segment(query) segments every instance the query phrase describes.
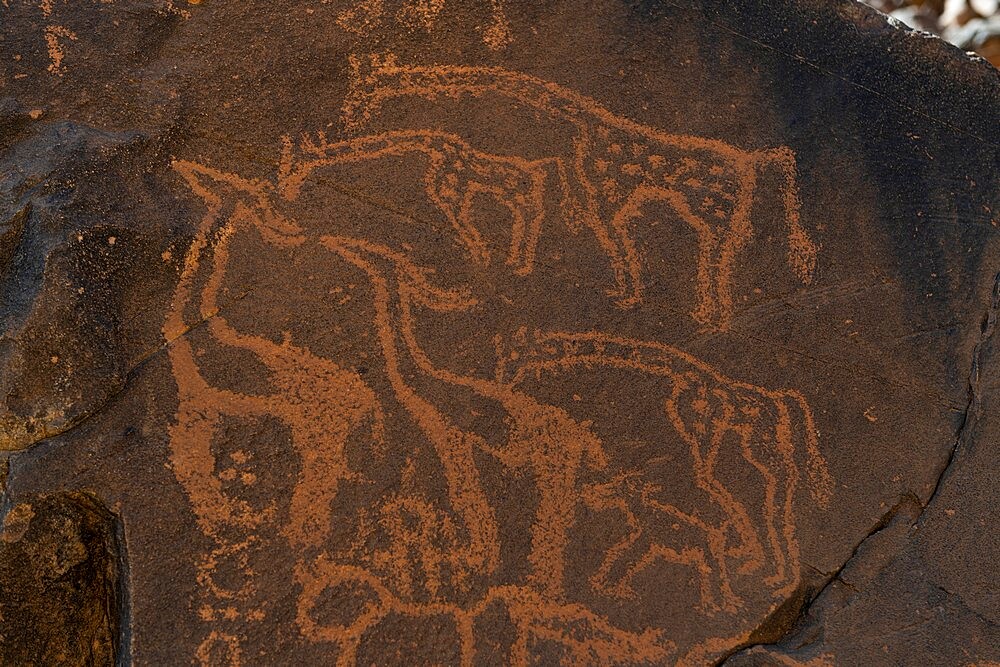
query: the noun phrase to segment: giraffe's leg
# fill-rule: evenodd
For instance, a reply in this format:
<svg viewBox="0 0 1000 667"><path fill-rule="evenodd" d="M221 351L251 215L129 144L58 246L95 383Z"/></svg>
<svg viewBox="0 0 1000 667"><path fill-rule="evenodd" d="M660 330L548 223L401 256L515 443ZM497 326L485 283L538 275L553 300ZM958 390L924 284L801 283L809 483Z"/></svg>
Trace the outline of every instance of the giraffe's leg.
<svg viewBox="0 0 1000 667"><path fill-rule="evenodd" d="M643 218L645 214L643 209L646 204L663 198L659 191L652 188L639 188L629 196L624 205L614 215L611 224L615 238L621 250L622 276L618 279L621 296L617 304L625 309L641 303L642 293L641 258L631 229L634 221Z"/></svg>
<svg viewBox="0 0 1000 667"><path fill-rule="evenodd" d="M575 522L579 494L577 486L578 474L587 450L601 446L594 435L558 408L538 403L526 395L510 391L506 396L500 394L499 399L515 424L503 451L483 443L482 449L494 455L506 466L513 469L531 468L539 497L538 505L531 531L531 551L527 558L531 566L530 583L551 599L562 599L566 549L569 541L569 532Z"/></svg>
<svg viewBox="0 0 1000 667"><path fill-rule="evenodd" d="M738 434L744 460L756 470L764 480L764 503L762 509L764 529L772 559L772 574L762 580L769 588L785 581L787 562L785 547L779 534L779 511L777 505L782 485L784 471L781 466L768 465L769 461L761 461L755 450L755 430L751 427L739 429ZM744 574L748 574L756 569L752 561L747 561L739 571Z"/></svg>
<svg viewBox="0 0 1000 667"><path fill-rule="evenodd" d="M643 289L642 258L636 243L633 228L636 221L647 217L645 210L646 205L664 202L696 233L698 245L696 265L696 285L697 305L691 316L701 324L720 327L727 322L720 318L720 306L717 296L719 292L720 247L718 234L705 220L693 213L684 195L676 191L657 186L643 185L634 190L614 215L611 226L617 243L621 250L621 276L619 280L623 294L619 304L624 307L631 307L641 302Z"/></svg>
<svg viewBox="0 0 1000 667"><path fill-rule="evenodd" d="M618 585L634 591L633 582L635 577L660 561L689 568L696 574L699 585L699 608L709 616L719 611L732 612L736 610L740 601L731 588L724 555L719 554L718 545L713 544L713 538L719 538L718 533L668 504L658 502L650 508L655 510L650 517L645 530L667 532L668 528L680 526L669 535L661 535L662 539L647 539L645 550L628 568Z"/></svg>
<svg viewBox="0 0 1000 667"><path fill-rule="evenodd" d="M591 230L598 244L609 260L613 274L614 287L606 291L608 295L614 298L624 307L631 305L628 300L629 286L628 281L629 271L624 251L615 237L612 224L604 218L599 201L598 189L591 181L588 173L587 162L590 156L589 141L589 132L580 127L581 133L574 141L574 153L573 178L565 177L564 186L569 195L563 199L569 201L570 210L564 212L572 222L568 223L571 229L585 227Z"/></svg>
<svg viewBox="0 0 1000 667"><path fill-rule="evenodd" d="M474 221L475 197L482 193L491 193L490 189L475 182L468 182L464 191L461 195L461 203L458 211L456 228L459 234L475 259L483 265L488 265L490 261L490 251Z"/></svg>
<svg viewBox="0 0 1000 667"><path fill-rule="evenodd" d="M618 492L619 481L609 483L587 486L582 490L581 497L586 506L596 512L612 511L621 515L616 521L623 521L628 530L624 537L608 549L599 567L589 578L589 583L594 590L600 593L620 598L634 598L636 594L627 587L619 585L621 582L612 583L614 569L619 562L626 559L642 536L642 527L628 503L629 489L622 493Z"/></svg>
<svg viewBox="0 0 1000 667"><path fill-rule="evenodd" d="M293 547L317 546L323 542L329 530L327 522L329 515L329 506L338 489L340 480L335 472L329 479L324 479L323 470L336 470L343 467L335 452L323 451L316 447L317 443L296 433L293 438L302 460L302 473L293 490L289 508L290 522L283 532ZM339 443L344 439L342 434L332 435ZM331 484L332 488L322 486L323 482Z"/></svg>
<svg viewBox="0 0 1000 667"><path fill-rule="evenodd" d="M545 215L545 189L546 173L541 169L532 171L530 191L522 194L525 204L525 212L518 211L514 214L520 216L525 230L523 239L519 245L519 250L515 259L514 243L512 238L511 258L513 262L509 261L515 268L515 272L519 275L529 275L533 270L537 247L541 236L541 230Z"/></svg>
<svg viewBox="0 0 1000 667"><path fill-rule="evenodd" d="M587 217L585 205L574 191L566 165L562 158L555 157L539 161L538 165L545 170L545 180L553 176L556 178L560 195L560 211L562 215L562 219L571 233L576 234L581 230Z"/></svg>
<svg viewBox="0 0 1000 667"><path fill-rule="evenodd" d="M725 416L726 408L716 419L708 409L701 420L705 433L699 433L696 424L687 424L680 414L679 395L668 399L665 404L667 414L675 428L689 446L692 459L693 477L696 485L711 497L728 517L740 540L738 552L757 568L764 558L763 548L757 536L746 508L714 474L714 466L724 438L731 427ZM694 399L704 402L704 397Z"/></svg>
<svg viewBox="0 0 1000 667"><path fill-rule="evenodd" d="M289 509L290 521L284 532L294 547L319 546L329 534L331 505L337 495L341 482L359 477L348 468L344 449L351 429L340 426L331 429L325 433L295 433L293 439L302 461L302 473L293 491Z"/></svg>
<svg viewBox="0 0 1000 667"><path fill-rule="evenodd" d="M724 316L725 308L718 298L720 293L719 286L724 280L719 276L723 268L720 252L720 241L716 230L701 217L693 213L683 195L672 191L669 198L672 206L684 222L688 224L697 236L698 246L696 269L696 283L697 305L692 314L693 319L704 325L724 330L729 323Z"/></svg>
<svg viewBox="0 0 1000 667"><path fill-rule="evenodd" d="M696 227L699 246L697 268L697 288L698 304L691 315L694 320L704 325L715 326L724 330L727 323L720 313L721 310L718 297L718 292L715 288L718 278L713 275L713 270L718 266L716 261L718 244L718 240L715 234L709 229Z"/></svg>
<svg viewBox="0 0 1000 667"><path fill-rule="evenodd" d="M489 187L472 182L464 199L461 215L471 227L472 214L474 199L477 194L490 195L495 201L508 210L511 216L510 245L506 262L508 266L517 267L516 272L522 275L525 262L526 236L532 232L527 227L526 218L521 207L516 203L517 192L508 192L498 187ZM531 248L533 262L534 249Z"/></svg>
<svg viewBox="0 0 1000 667"><path fill-rule="evenodd" d="M710 269L715 249L715 238L705 224L691 212L684 198L677 192L657 186L641 185L630 194L612 217L611 229L620 252L620 274L617 279L621 290L620 307L631 307L641 303L643 290L642 259L634 234L634 223L647 217L645 206L665 202L686 222L692 226L698 235L699 248L698 269L698 285L699 307L698 312L712 309L706 286L711 284Z"/></svg>
<svg viewBox="0 0 1000 667"><path fill-rule="evenodd" d="M794 437L796 428L803 428L793 423L786 397L774 400L778 413L774 431L773 467L781 471L783 492L777 498L782 504L775 510L780 516L783 544L787 559L787 571L783 582L788 586L794 585L798 576L800 557L799 547L796 537L796 528L793 504L801 473L796 462Z"/></svg>
<svg viewBox="0 0 1000 667"><path fill-rule="evenodd" d="M716 273L714 283L714 299L716 307L715 324L720 330L728 330L733 313L734 300L733 295L733 272L736 258L748 240L748 235L739 233L739 229L731 228L719 246L716 262Z"/></svg>

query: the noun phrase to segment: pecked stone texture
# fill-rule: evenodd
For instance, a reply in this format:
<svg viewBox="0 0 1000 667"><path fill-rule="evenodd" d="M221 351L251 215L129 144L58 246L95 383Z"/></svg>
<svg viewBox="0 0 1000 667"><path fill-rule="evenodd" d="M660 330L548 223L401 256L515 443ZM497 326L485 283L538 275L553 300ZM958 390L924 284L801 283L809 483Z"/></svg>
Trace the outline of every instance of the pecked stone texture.
<svg viewBox="0 0 1000 667"><path fill-rule="evenodd" d="M736 665L983 664L1000 661L993 516L997 504L994 357L1000 212L1000 76L986 64L852 2L455 2L12 1L0 4L0 443L5 453L0 570L4 664L732 664Z"/></svg>

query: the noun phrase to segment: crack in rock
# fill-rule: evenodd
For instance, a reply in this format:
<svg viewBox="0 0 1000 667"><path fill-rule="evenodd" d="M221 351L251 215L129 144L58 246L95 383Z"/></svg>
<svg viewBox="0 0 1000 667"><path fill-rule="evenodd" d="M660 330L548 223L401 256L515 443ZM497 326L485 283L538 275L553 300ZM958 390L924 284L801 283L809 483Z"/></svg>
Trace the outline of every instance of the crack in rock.
<svg viewBox="0 0 1000 667"><path fill-rule="evenodd" d="M915 516L911 523L911 529L919 524L927 509L939 494L945 480L951 473L961 452L967 446L982 409L981 383L983 363L985 359L987 345L996 331L998 309L1000 309L1000 273L996 273L994 280L989 305L982 318L980 336L973 349L968 384L968 400L953 443L945 463L937 476L933 490L926 502L921 502L916 495L908 493L901 497L898 503L885 513L852 550L850 555L838 569L826 575L826 581L811 595L805 595L798 613L792 616L779 638L766 645L775 645L786 639L801 626L815 603L820 600L832 584L842 580L841 575L854 562L866 543L885 529L903 509L910 508L915 509ZM716 662L717 667L723 665L735 655L754 648L765 646L761 643L752 643L733 650Z"/></svg>
<svg viewBox="0 0 1000 667"><path fill-rule="evenodd" d="M982 366L986 352L986 346L996 331L997 313L1000 306L1000 272L994 278L990 304L981 321L981 334L973 350L968 387L968 401L953 444L948 457L937 477L934 488L926 503L922 504L921 512L915 523L919 523L925 511L938 496L945 479L950 473L959 454L966 446L982 409L982 398L980 389L982 374Z"/></svg>

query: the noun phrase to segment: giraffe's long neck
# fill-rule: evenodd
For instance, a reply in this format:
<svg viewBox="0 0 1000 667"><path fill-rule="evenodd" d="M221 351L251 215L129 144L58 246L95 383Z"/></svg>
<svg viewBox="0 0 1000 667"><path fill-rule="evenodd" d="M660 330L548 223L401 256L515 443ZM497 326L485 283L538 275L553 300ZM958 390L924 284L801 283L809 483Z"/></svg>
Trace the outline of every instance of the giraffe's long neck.
<svg viewBox="0 0 1000 667"><path fill-rule="evenodd" d="M713 371L684 352L663 344L634 340L596 332L535 332L534 335L515 345L498 372L504 382L515 386L532 373L557 372L577 367L607 366L649 372L671 379L678 378L692 370L699 375L716 375Z"/></svg>
<svg viewBox="0 0 1000 667"><path fill-rule="evenodd" d="M399 345L398 334L400 327L399 314L401 289L400 274L419 282L420 276L411 275L413 266L396 266L398 261L406 261L398 253L365 241L325 237L321 241L325 247L335 252L367 274L374 292L376 329L391 386L401 404L434 446L448 482L450 504L462 518L469 535L469 542L464 548L468 567L492 573L499 567L499 533L495 514L484 492L474 456L474 450L479 444L475 436L464 432L448 420L435 405L422 396L404 379L403 368L405 344ZM447 298L449 293L441 292L435 296Z"/></svg>
<svg viewBox="0 0 1000 667"><path fill-rule="evenodd" d="M279 177L279 190L285 199L294 200L307 180L315 169L338 164L355 163L418 152L439 160L450 150L461 153L470 153L471 149L460 137L448 133L426 130L399 130L330 143L323 138L316 140L303 138L297 155L289 141L286 145Z"/></svg>
<svg viewBox="0 0 1000 667"><path fill-rule="evenodd" d="M417 302L437 310L459 309L464 305L453 294L431 288L406 258L386 249L378 251L381 256L392 260L397 282L393 290L398 311L393 320L393 330L398 332L406 352L422 373L449 385L467 388L479 395L498 402L511 417L514 424L503 447L493 447L481 436L460 432L452 426L443 434L443 417L429 420L424 428L441 445L439 452L450 482L469 484L473 477L478 480L469 445L494 454L502 461L515 468L530 468L534 473L540 497L535 521L532 528L531 581L556 599L563 595L565 550L568 546L569 532L574 522L578 472L585 463L597 469L606 465L601 443L586 426L577 422L561 409L541 403L527 395L494 381L467 376L437 367L423 351L416 337L413 305ZM435 410L416 396L412 410L427 413ZM467 521L474 520L478 509L466 502L468 510L462 513ZM461 471L450 467L457 463L469 470L470 478L463 480ZM385 278L373 275L377 293L383 289ZM458 433L462 446L447 441ZM455 506L461 510L460 499L452 499ZM386 317L387 311L379 310L378 318ZM389 292L377 298L383 301Z"/></svg>
<svg viewBox="0 0 1000 667"><path fill-rule="evenodd" d="M560 85L520 73L494 67L437 66L412 66L376 61L368 65L355 62L353 83L344 106L344 120L347 127L357 128L365 125L384 102L401 97L421 97L426 99L455 98L465 96L478 97L489 94L497 94L559 117L572 120L592 111L596 103Z"/></svg>

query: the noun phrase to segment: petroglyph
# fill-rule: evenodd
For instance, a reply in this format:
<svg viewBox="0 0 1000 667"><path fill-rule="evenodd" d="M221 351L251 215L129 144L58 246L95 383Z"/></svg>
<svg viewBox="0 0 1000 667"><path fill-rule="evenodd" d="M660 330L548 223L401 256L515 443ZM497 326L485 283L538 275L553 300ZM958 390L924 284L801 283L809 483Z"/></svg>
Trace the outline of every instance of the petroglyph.
<svg viewBox="0 0 1000 667"><path fill-rule="evenodd" d="M47 69L48 73L54 76L61 77L67 73L67 45L80 40L80 36L60 19L61 7L69 3L69 0L3 0L0 4L0 23L4 18L4 13L20 6L37 15L40 26L40 36L44 43L49 62ZM188 18L191 14L186 10L174 4L174 0L162 0L157 7L160 12ZM100 12L105 6L114 4L116 0L89 0L89 4L93 6L95 12ZM81 32L85 40L87 36L87 32ZM188 4L197 4L195 1Z"/></svg>
<svg viewBox="0 0 1000 667"><path fill-rule="evenodd" d="M705 637L682 647L655 626L617 620L600 602L643 604L638 579L650 573L677 572L698 582L692 614L736 615L746 590L766 591L778 606L800 584L796 518L797 489L804 483L819 506L827 504L832 487L807 401L795 391L768 389L731 379L673 346L600 332L517 331L511 338L498 335L475 373L432 360L420 323L477 310L483 297L463 282L445 285L434 267L418 263L412 249L342 232L337 209L323 209L329 219L306 227L293 212L324 170L424 161L414 179L462 252L447 260L486 274L531 278L549 196L561 213L590 228L619 269L619 301L637 301L641 275L625 224L599 222L600 203L587 189L586 169L560 156L533 160L481 151L454 133L423 129L393 131L334 142L321 133L283 140L278 171L270 181L251 180L189 161L173 165L206 210L187 254L164 330L178 392L179 408L170 432L172 468L210 545L197 564L201 617L209 627L195 658L204 664L242 664L246 632L267 617L268 605L254 563L275 549L291 554L297 602L295 624L305 641L331 644L341 665L355 664L364 639L393 617L423 622L448 618L464 665L478 660L481 619L501 607L513 626L509 662L527 665L542 645L554 646L567 664L698 664L738 645L746 637ZM356 305L371 323L377 370L365 373L308 349L286 333L281 342L231 325L220 302L233 247L249 235L277 253L311 248L366 287ZM539 398L532 387L584 373L598 375L611 370L651 379L660 397L661 448L681 451L674 473L697 486L699 506L680 506L669 485L617 460L618 445L594 426L584 400L571 407ZM254 455L227 434L231 420L276 422L288 435L286 455L299 463L287 507L255 495ZM753 171L763 158L713 144L671 142L657 134L658 151L693 151L703 161L670 167L691 175L725 163L709 191L752 199ZM534 490L526 548L515 563L503 540L510 512L490 500L485 475L528 480ZM582 537L584 515L612 521L623 529L585 574L589 590L581 594L566 583L580 570L569 554ZM215 385L205 364L228 349L253 356L268 377L257 391ZM345 506L344 489L373 489L372 480L346 454L349 442L361 442L370 460L403 460L390 483L359 506ZM509 247L493 248L481 228L478 203L484 194L510 215ZM501 428L479 430L461 424L454 411L473 404L502 416ZM725 234L749 234L747 220L733 212L746 202L728 210ZM723 288L705 289L717 325L723 325ZM757 499L729 481L733 467L763 490ZM655 186L677 201L699 188ZM339 606L335 621L316 612L332 600ZM381 82L372 88L370 112L380 101ZM192 330L203 322L202 345L191 342ZM646 172L632 191L652 188ZM725 189L726 178L744 180L736 190ZM734 249L727 236L718 245Z"/></svg>
<svg viewBox="0 0 1000 667"><path fill-rule="evenodd" d="M361 36L368 36L384 26L387 22L387 18L404 29L410 31L434 32L441 16L447 7L447 0L405 0L394 13L385 0L361 0L338 15L337 23L340 27ZM487 26L480 29L482 42L492 51L501 51L515 41L504 5L506 0L489 0L489 21Z"/></svg>
<svg viewBox="0 0 1000 667"><path fill-rule="evenodd" d="M64 72L63 61L65 57L65 51L59 39L64 39L74 41L78 39L75 33L62 26L54 25L50 25L45 28L45 38L48 54L51 62L48 68L49 72L58 76L62 76Z"/></svg>
<svg viewBox="0 0 1000 667"><path fill-rule="evenodd" d="M477 196L485 195L493 197L509 211L512 217L511 244L506 262L520 274L531 273L545 210L545 181L553 175L565 182L565 173L557 160L526 160L522 158L493 155L477 151L457 135L428 130L390 132L347 141L330 142L322 132L301 138L297 151L289 138L285 143L278 183L279 192L286 200L294 200L305 182L317 168L416 153L425 154L428 160L424 180L427 195L450 222L471 259L485 265L490 262L490 253L473 219Z"/></svg>
<svg viewBox="0 0 1000 667"><path fill-rule="evenodd" d="M508 356L497 366L500 381L514 387L528 375L555 374L578 368L597 373L604 367L663 377L664 415L689 449L694 480L729 517L723 525L712 526L692 515L655 499L657 486L650 483L602 485L588 488L586 501L596 507L618 510L633 529L625 541L613 548L595 579L596 587L622 597L633 596L627 580L656 557L694 566L703 580L702 601L706 608L735 610L740 600L733 594L729 579L733 565L742 574L757 573L778 598L788 594L797 583L798 546L795 537L794 497L804 467L811 495L820 506L828 504L833 484L819 449L813 416L804 398L795 391L773 391L728 379L686 353L666 345L596 333L537 332L532 336L525 335L509 344ZM638 524L636 512L660 514L647 525L679 521L701 533L704 549L693 539L675 550L656 543L638 556L622 579L612 586L606 580L613 563L649 529ZM765 491L762 507L749 507L738 499L716 475L715 466L725 446L735 444L748 467L760 474ZM725 542L730 529L739 538L736 546ZM705 582L713 573L719 580L713 587ZM629 499L637 509L620 499Z"/></svg>
<svg viewBox="0 0 1000 667"><path fill-rule="evenodd" d="M795 156L789 148L746 151L714 139L667 133L614 114L593 100L560 85L499 67L429 66L398 64L393 56L352 59L352 88L344 106L344 124L355 129L365 126L386 102L400 98L456 99L491 95L528 105L575 129L573 145L564 155L552 156L572 176L563 182L564 217L568 224L589 228L610 262L616 284L612 293L623 307L635 306L642 301L644 282L641 250L637 245L633 228L644 220L646 207L665 204L678 221L690 227L698 236L697 281L698 306L691 315L700 323L727 330L733 313L734 272L740 252L753 237L751 214L761 171L776 168L782 179L781 195L787 229L788 265L804 283L812 282L818 249L800 223Z"/></svg>

